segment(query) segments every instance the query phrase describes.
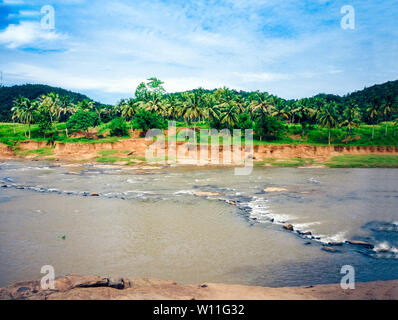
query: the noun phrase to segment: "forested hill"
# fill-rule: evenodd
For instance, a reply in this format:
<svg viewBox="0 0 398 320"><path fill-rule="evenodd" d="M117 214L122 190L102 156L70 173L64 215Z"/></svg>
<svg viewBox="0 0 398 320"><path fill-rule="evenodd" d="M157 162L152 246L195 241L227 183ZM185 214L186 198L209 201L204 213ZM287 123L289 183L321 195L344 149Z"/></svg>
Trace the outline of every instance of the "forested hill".
<svg viewBox="0 0 398 320"><path fill-rule="evenodd" d="M328 101L333 101L344 104L352 100L361 108L365 108L374 102L378 102L379 103L388 100L395 100L398 96L398 80L394 80L396 81L391 81L381 84L374 85L370 87L348 94L344 96L340 96L331 94L320 94L314 97L323 98Z"/></svg>
<svg viewBox="0 0 398 320"><path fill-rule="evenodd" d="M26 84L24 85L16 85L9 87L3 86L2 88L0 85L0 122L5 121L10 121L11 115L10 109L12 108L13 103L14 99L19 96L23 96L30 99L35 99L44 94L49 94L47 93L53 92L57 93L61 96L68 96L71 101L77 102L85 99L89 99L88 97L82 94L70 91L60 88L46 85L38 84Z"/></svg>

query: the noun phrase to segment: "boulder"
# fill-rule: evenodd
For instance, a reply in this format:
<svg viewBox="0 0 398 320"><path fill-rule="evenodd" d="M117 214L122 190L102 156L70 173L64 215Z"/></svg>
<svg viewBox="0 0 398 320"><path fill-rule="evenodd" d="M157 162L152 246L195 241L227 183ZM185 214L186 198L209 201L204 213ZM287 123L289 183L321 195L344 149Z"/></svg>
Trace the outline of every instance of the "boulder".
<svg viewBox="0 0 398 320"><path fill-rule="evenodd" d="M281 192L288 191L288 189L279 187L268 187L264 189L264 192L270 193L271 192Z"/></svg>
<svg viewBox="0 0 398 320"><path fill-rule="evenodd" d="M331 247L327 246L323 246L322 249L323 251L330 252L334 252L332 253L337 252L337 250Z"/></svg>
<svg viewBox="0 0 398 320"><path fill-rule="evenodd" d="M343 244L343 242L328 242L327 244L330 246L342 246Z"/></svg>
<svg viewBox="0 0 398 320"><path fill-rule="evenodd" d="M293 225L289 224L286 224L282 227L285 229L289 231L293 231L294 229Z"/></svg>
<svg viewBox="0 0 398 320"><path fill-rule="evenodd" d="M374 248L374 244L373 246L372 244L365 241L355 240L347 240L349 241L345 241L349 244L355 245L359 245L369 249L373 249Z"/></svg>
<svg viewBox="0 0 398 320"><path fill-rule="evenodd" d="M217 196L222 195L221 193L217 192L201 191L197 191L196 193L195 191L195 196L200 196L204 197L211 196Z"/></svg>

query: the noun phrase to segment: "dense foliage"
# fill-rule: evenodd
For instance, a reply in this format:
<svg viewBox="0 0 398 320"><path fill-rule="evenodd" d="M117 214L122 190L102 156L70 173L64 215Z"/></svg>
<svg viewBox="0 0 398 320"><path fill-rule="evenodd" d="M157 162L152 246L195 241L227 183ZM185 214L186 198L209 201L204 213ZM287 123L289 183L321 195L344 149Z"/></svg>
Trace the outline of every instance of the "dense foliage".
<svg viewBox="0 0 398 320"><path fill-rule="evenodd" d="M109 123L110 135L113 136L120 136L118 137L124 136L128 136L128 127L126 122L123 118L119 117L118 117L114 119Z"/></svg>
<svg viewBox="0 0 398 320"><path fill-rule="evenodd" d="M96 113L82 110L79 110L73 114L66 123L66 127L71 131L86 131L91 127L95 127L98 123L98 117Z"/></svg>
<svg viewBox="0 0 398 320"><path fill-rule="evenodd" d="M61 96L56 92L51 92L33 99L27 97L19 96L13 99L11 121L26 124L26 137L31 137L31 125L37 123L44 136L53 130L57 131L57 126L67 119L66 126L71 131L86 131L97 124L110 122L107 126L112 136L127 136L128 126L132 130L139 129L144 132L153 128L165 129L167 125L167 120L175 120L179 126L198 128L203 127L221 129L253 129L256 138L263 141L286 141L292 134L320 143L340 141L345 143L358 139L354 134L362 134L371 140L380 139L380 128L376 125L383 126L386 144L390 135L396 133L392 129L398 125L398 81L377 85L342 97L334 95L320 94L311 98L305 98L298 100L285 100L265 92L248 92L231 90L227 88L212 90L197 89L185 92L167 93L163 87L163 82L156 78L151 78L137 86L134 97L121 100L116 106L100 105L86 98L75 102L68 96ZM367 137L368 129L360 131L365 124L371 127L370 135Z"/></svg>
<svg viewBox="0 0 398 320"><path fill-rule="evenodd" d="M7 122L11 121L11 116L12 114L11 109L13 105L13 101L20 96L22 96L32 100L36 99L42 95L46 95L53 92L61 96L67 97L69 101L77 103L78 102L89 98L82 94L73 92L60 88L39 84L26 84L24 85L16 85L8 87L6 86L0 86L0 122Z"/></svg>

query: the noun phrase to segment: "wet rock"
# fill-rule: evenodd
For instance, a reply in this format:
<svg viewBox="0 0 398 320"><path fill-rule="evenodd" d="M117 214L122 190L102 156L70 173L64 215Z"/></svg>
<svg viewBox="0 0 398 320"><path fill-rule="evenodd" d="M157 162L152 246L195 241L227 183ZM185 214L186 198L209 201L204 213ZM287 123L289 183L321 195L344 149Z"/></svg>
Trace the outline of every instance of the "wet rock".
<svg viewBox="0 0 398 320"><path fill-rule="evenodd" d="M223 194L218 192L201 191L197 191L196 193L195 191L195 196L200 196L204 197L211 196L218 196Z"/></svg>
<svg viewBox="0 0 398 320"><path fill-rule="evenodd" d="M293 231L294 229L293 225L289 224L285 224L283 227L284 229L289 231Z"/></svg>
<svg viewBox="0 0 398 320"><path fill-rule="evenodd" d="M347 240L349 241L345 241L349 244L362 246L368 249L372 249L374 248L374 244L373 246L372 244L365 241L355 240Z"/></svg>
<svg viewBox="0 0 398 320"><path fill-rule="evenodd" d="M338 251L337 250L331 247L327 246L323 246L322 249L323 251L330 252L334 253Z"/></svg>
<svg viewBox="0 0 398 320"><path fill-rule="evenodd" d="M268 187L264 189L264 192L269 192L267 193L274 192L281 192L288 191L288 189L279 187Z"/></svg>
<svg viewBox="0 0 398 320"><path fill-rule="evenodd" d="M328 242L327 245L332 246L342 246L343 244L343 242Z"/></svg>
<svg viewBox="0 0 398 320"><path fill-rule="evenodd" d="M312 234L313 233L309 231L303 232L298 230L297 232L299 235L306 236L311 236Z"/></svg>
<svg viewBox="0 0 398 320"><path fill-rule="evenodd" d="M3 188L7 188L9 186L5 185L0 186Z"/></svg>
<svg viewBox="0 0 398 320"><path fill-rule="evenodd" d="M309 245L313 244L309 241L308 241L303 244L305 245Z"/></svg>
<svg viewBox="0 0 398 320"><path fill-rule="evenodd" d="M94 192L90 193L90 196L99 196L99 194Z"/></svg>

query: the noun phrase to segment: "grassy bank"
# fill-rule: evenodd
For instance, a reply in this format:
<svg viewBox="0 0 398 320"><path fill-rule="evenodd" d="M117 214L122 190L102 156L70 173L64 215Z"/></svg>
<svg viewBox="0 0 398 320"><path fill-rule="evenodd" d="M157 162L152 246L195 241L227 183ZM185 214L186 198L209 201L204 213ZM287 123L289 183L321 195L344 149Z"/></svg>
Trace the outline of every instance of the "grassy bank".
<svg viewBox="0 0 398 320"><path fill-rule="evenodd" d="M325 163L326 166L333 168L398 168L398 155L343 155L341 156L337 156L332 158L329 162Z"/></svg>

